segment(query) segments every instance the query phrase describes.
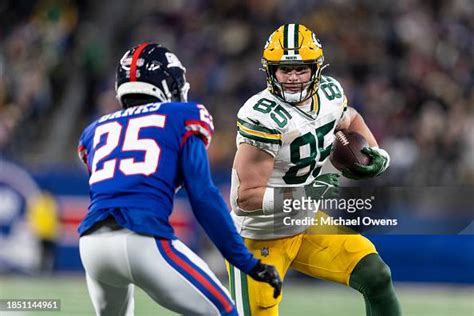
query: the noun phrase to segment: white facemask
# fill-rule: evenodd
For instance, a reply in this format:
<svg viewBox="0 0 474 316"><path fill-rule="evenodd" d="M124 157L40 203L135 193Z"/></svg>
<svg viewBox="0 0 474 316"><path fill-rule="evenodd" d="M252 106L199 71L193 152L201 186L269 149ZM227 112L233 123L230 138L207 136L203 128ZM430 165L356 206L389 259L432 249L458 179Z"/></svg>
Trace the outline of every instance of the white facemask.
<svg viewBox="0 0 474 316"><path fill-rule="evenodd" d="M298 102L305 99L308 93L307 88L300 92L292 93L288 92L284 92L282 93L284 97L287 101L292 103L297 102Z"/></svg>
<svg viewBox="0 0 474 316"><path fill-rule="evenodd" d="M307 86L300 92L294 92L284 91L284 90L281 83L276 83L279 88L283 97L287 102L294 103L300 102L300 101L305 99L308 95L308 93L309 85L305 85Z"/></svg>

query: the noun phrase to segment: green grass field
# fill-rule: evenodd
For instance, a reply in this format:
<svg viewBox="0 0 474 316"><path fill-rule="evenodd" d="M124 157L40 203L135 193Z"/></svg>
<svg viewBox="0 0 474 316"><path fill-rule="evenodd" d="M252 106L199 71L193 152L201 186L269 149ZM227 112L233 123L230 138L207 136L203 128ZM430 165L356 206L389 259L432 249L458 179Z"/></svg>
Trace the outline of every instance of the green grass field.
<svg viewBox="0 0 474 316"><path fill-rule="evenodd" d="M15 316L32 315L94 315L84 279L80 276L60 276L52 278L22 278L0 277L0 298L53 298L61 300L61 312L10 312L0 311L0 316L9 315ZM307 282L302 283L295 280L291 280L285 284L284 299L280 309L280 314L293 316L302 315L334 316L345 315L355 316L360 315L365 315L362 297L356 292L346 287L318 282L311 283ZM396 287L400 297L404 314L410 316L474 316L474 286L459 286L428 284L423 285L399 283ZM136 289L135 315L176 315L160 307L139 289Z"/></svg>

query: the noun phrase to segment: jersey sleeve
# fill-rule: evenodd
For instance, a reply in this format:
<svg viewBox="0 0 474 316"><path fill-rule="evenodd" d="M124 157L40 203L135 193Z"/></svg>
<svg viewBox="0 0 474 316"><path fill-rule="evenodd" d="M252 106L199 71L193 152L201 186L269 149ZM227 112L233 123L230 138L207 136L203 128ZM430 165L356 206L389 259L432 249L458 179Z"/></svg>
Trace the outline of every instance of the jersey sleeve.
<svg viewBox="0 0 474 316"><path fill-rule="evenodd" d="M189 106L191 107L187 114L185 118L184 125L184 134L181 140L181 146L183 146L186 142L189 137L194 135L198 137L205 144L206 148L210 145L214 131L213 119L211 114L208 111L205 106L201 104L191 103Z"/></svg>
<svg viewBox="0 0 474 316"><path fill-rule="evenodd" d="M253 98L252 98L238 111L237 122L237 127L238 129L236 141L237 145L243 143L247 143L264 151L275 157L279 150L282 143L282 133L280 129L276 128L270 119L270 114L259 112L254 109Z"/></svg>

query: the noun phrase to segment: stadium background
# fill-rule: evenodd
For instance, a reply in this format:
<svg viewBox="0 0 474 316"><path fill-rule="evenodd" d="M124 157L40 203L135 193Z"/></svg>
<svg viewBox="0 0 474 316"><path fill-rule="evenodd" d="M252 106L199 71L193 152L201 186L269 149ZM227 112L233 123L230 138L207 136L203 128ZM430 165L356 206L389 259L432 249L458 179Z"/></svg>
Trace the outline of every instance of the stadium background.
<svg viewBox="0 0 474 316"><path fill-rule="evenodd" d="M437 186L472 188L474 181L474 57L474 2L469 0L333 1L208 0L142 1L113 0L93 1L1 1L0 13L0 298L20 298L49 297L62 299L63 315L88 315L92 313L78 256L76 226L86 211L88 202L86 173L76 156L77 139L85 125L102 114L118 108L114 93L114 76L116 63L126 49L144 40L160 42L176 53L187 68L187 78L191 85L190 98L205 104L214 117L216 133L209 151L214 177L224 196L228 195L230 169L235 149L235 114L248 97L265 87L264 74L259 71L261 51L268 35L282 23L299 22L314 30L322 42L327 62L332 65L326 71L341 82L351 105L361 112L382 146L392 154L392 167L374 184L388 186L412 186L418 188ZM474 315L474 242L472 229L467 234L434 235L370 236L389 265L407 315ZM363 315L363 300L356 292L291 273L287 281L282 315L305 315L313 311L319 315ZM179 195L173 219L179 235L206 259L225 282L222 260L194 222L184 195ZM137 300L137 315L148 315L161 309L139 292ZM451 209L449 215L454 218L459 210ZM415 205L408 205L411 211L417 212Z"/></svg>

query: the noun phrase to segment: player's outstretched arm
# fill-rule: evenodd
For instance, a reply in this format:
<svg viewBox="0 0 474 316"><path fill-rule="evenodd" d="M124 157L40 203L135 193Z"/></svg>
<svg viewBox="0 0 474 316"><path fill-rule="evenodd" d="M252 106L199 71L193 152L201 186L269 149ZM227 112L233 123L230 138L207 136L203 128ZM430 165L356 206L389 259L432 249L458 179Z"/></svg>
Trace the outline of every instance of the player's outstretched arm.
<svg viewBox="0 0 474 316"><path fill-rule="evenodd" d="M282 282L276 270L273 266L263 264L252 255L245 246L232 221L227 207L221 195L211 179L206 149L204 143L196 137L190 137L186 142L183 147L181 155L181 167L184 178L184 184L188 194L196 218L210 238L222 254L230 263L256 280L270 284L274 289L274 298L278 297L281 291Z"/></svg>
<svg viewBox="0 0 474 316"><path fill-rule="evenodd" d="M227 260L232 264L241 270L248 273L258 262L246 248L237 232L229 214L228 209L221 195L211 179L207 154L204 143L196 137L190 137L183 146L181 156L181 167L184 178L184 185L188 194L195 217L213 242Z"/></svg>

